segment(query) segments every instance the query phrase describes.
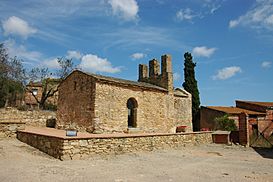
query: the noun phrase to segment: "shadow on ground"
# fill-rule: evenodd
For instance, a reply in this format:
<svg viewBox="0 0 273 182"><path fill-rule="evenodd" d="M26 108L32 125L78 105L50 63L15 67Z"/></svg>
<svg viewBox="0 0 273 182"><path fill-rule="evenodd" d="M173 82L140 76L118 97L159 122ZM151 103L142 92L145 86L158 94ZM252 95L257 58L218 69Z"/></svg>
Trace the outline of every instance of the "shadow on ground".
<svg viewBox="0 0 273 182"><path fill-rule="evenodd" d="M264 158L266 158L273 159L273 148L265 148L253 147L254 150L260 155Z"/></svg>

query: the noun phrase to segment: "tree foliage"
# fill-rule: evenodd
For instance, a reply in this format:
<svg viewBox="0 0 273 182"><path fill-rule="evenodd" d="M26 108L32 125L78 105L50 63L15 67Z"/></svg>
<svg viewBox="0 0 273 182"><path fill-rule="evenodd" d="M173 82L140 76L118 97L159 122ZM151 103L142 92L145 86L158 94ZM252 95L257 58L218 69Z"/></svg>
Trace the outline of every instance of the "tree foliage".
<svg viewBox="0 0 273 182"><path fill-rule="evenodd" d="M9 59L8 54L6 48L5 48L3 43L1 43L0 46L0 76L1 78L6 77L7 77L9 68L8 59Z"/></svg>
<svg viewBox="0 0 273 182"><path fill-rule="evenodd" d="M191 93L192 97L192 109L193 127L194 131L198 130L199 128L199 121L200 103L199 92L196 79L195 78L195 69L196 63L193 62L191 54L188 52L187 51L184 55L184 78L185 80L182 86L184 87L184 89L190 93Z"/></svg>
<svg viewBox="0 0 273 182"><path fill-rule="evenodd" d="M22 100L24 91L30 92L37 102L41 108L46 108L46 101L58 91L58 84L67 76L71 73L74 68L73 64L72 59L58 58L58 62L60 67L61 68L56 71L56 75L50 72L48 68L43 68L39 67L31 69L28 73L26 78L26 73L21 60L16 57L10 58L8 52L3 43L0 43L0 107L8 106L9 105L13 105L18 99ZM42 87L42 93L41 97L35 94L31 86L34 83L39 83ZM31 83L26 86L25 88L27 80ZM57 76L57 78L53 78L51 77Z"/></svg>
<svg viewBox="0 0 273 182"><path fill-rule="evenodd" d="M63 58L58 58L57 62L59 63L60 68L57 72L57 76L61 79L63 79L67 77L73 70L74 69L74 65L72 59L65 59L62 57Z"/></svg>
<svg viewBox="0 0 273 182"><path fill-rule="evenodd" d="M225 116L217 117L215 118L216 126L215 130L231 131L236 131L237 129L237 127L234 120L229 118L229 116L227 115L223 115Z"/></svg>
<svg viewBox="0 0 273 182"><path fill-rule="evenodd" d="M1 44L0 42L0 107L2 107L12 105L16 105L16 101L21 99L23 96L25 76L25 69L23 68L22 61L16 57L12 58L9 57L7 50L2 42Z"/></svg>
<svg viewBox="0 0 273 182"><path fill-rule="evenodd" d="M52 97L57 91L58 93L58 84L67 76L73 71L74 67L72 60L73 59L58 58L58 62L60 67L56 74L57 78L51 78L53 77L53 73L49 72L48 68L39 68L39 67L31 69L29 73L29 77L30 83L28 87L26 87L26 90L31 93L33 97L34 97L40 108L45 109L47 106L47 102L48 98ZM38 83L42 85L42 95L40 96L35 94L33 89L32 88L32 84L34 83Z"/></svg>

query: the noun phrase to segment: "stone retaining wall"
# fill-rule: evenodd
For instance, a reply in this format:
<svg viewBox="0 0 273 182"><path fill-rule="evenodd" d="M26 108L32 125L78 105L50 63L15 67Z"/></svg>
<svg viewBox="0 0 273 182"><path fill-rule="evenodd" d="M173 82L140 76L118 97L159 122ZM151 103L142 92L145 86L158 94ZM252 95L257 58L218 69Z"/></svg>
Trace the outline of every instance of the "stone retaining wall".
<svg viewBox="0 0 273 182"><path fill-rule="evenodd" d="M16 137L16 132L19 130L23 130L25 127L25 123L23 122L1 122L0 120L0 138L11 137Z"/></svg>
<svg viewBox="0 0 273 182"><path fill-rule="evenodd" d="M33 126L44 127L46 126L46 122L48 119L52 119L56 118L56 113L52 111L43 111L39 110L27 111L21 111L15 108L4 108L0 109L0 122L10 123L15 122L21 122L26 123L27 126Z"/></svg>
<svg viewBox="0 0 273 182"><path fill-rule="evenodd" d="M150 151L158 149L162 149L175 148L183 147L189 145L194 145L212 143L212 133L210 132L180 133L182 134L161 134L134 136L114 137L86 138L74 138L70 139L67 137L55 137L42 135L23 131L19 131L17 135L18 139L52 156L61 160L67 160L82 159L96 155L113 155L132 152L143 151Z"/></svg>
<svg viewBox="0 0 273 182"><path fill-rule="evenodd" d="M36 134L23 132L22 131L18 131L17 134L17 138L21 141L30 145L52 156L59 159L62 159L62 153L64 144L64 140L60 138L47 136L43 135Z"/></svg>

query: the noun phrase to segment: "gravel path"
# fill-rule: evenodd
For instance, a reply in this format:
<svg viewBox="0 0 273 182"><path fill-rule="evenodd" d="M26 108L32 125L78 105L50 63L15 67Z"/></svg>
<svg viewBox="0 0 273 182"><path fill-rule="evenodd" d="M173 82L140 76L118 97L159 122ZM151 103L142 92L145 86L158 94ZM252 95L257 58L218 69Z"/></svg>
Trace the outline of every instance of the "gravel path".
<svg viewBox="0 0 273 182"><path fill-rule="evenodd" d="M178 150L164 150L149 152L141 152L116 156L100 157L94 157L87 160L60 161L49 156L15 139L0 139L0 182L17 182L48 181L52 182L59 181L71 181L75 182L80 181L101 181L105 182L110 181L116 182L157 181L203 181L207 182L216 181L268 181L273 182L273 150L262 150L257 152L251 148L246 148L238 146L208 145L182 148Z"/></svg>

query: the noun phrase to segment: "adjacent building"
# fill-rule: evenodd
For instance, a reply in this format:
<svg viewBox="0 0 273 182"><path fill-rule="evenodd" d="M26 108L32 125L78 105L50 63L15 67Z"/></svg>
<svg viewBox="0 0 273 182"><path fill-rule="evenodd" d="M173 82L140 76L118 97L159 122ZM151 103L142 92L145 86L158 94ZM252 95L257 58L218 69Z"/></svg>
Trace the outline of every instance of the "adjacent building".
<svg viewBox="0 0 273 182"><path fill-rule="evenodd" d="M241 144L254 146L261 147L272 147L273 145L273 102L266 102L246 101L236 100L236 107L212 106L201 106L200 123L200 127L202 131L202 129L215 130L217 127L217 123L215 122L215 118L225 116L223 115L228 115L230 119L234 119L238 129L239 135L239 140Z"/></svg>
<svg viewBox="0 0 273 182"><path fill-rule="evenodd" d="M46 86L41 83L43 82L34 82L30 81L26 86L24 97L24 104L31 108L36 108L38 107L38 103L37 100L39 101L41 100L44 89L43 87ZM60 79L57 79L49 78L45 80L42 81L47 82L48 82L46 92L48 92L50 88L51 89L56 90L60 82ZM58 94L58 92L55 92L55 94L47 99L46 103L55 106L57 106Z"/></svg>
<svg viewBox="0 0 273 182"><path fill-rule="evenodd" d="M30 83L26 85L26 89L24 97L24 104L31 108L36 107L38 107L38 103L36 99L35 100L35 96L39 101L41 99L42 95L43 88L42 87L42 83L38 82L30 82Z"/></svg>
<svg viewBox="0 0 273 182"><path fill-rule="evenodd" d="M209 130L216 130L217 128L217 124L215 120L216 118L221 117L225 115L228 115L230 119L232 119L234 120L237 127L239 130L239 116L242 112L248 114L249 118L260 119L264 119L266 115L266 113L264 112L260 112L246 109L238 107L234 107L218 106L201 106L200 119L200 128L203 129L205 128Z"/></svg>

